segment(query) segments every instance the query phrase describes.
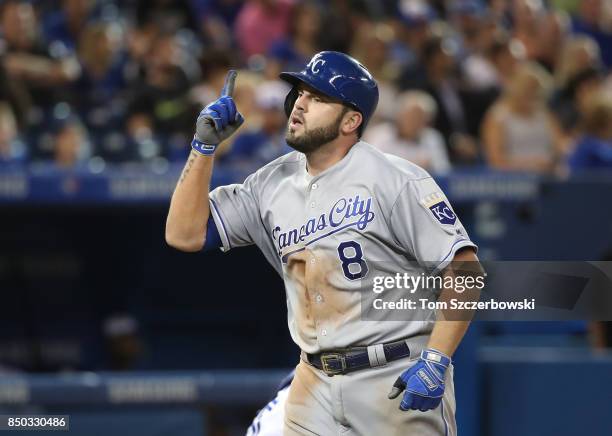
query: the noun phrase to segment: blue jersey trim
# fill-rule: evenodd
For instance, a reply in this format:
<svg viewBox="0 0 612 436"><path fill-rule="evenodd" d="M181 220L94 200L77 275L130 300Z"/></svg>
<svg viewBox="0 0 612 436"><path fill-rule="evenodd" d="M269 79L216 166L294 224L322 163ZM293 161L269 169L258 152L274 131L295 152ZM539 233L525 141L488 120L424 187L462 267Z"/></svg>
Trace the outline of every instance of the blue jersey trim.
<svg viewBox="0 0 612 436"><path fill-rule="evenodd" d="M221 225L223 231L226 237L228 245L228 249L232 249L232 248L228 232L227 231L224 221L215 202L212 198L210 198L210 202L213 207L215 212L219 218Z"/></svg>
<svg viewBox="0 0 612 436"><path fill-rule="evenodd" d="M203 251L209 251L217 248L222 247L222 240L213 217L212 213L208 220L207 227L206 237L203 249Z"/></svg>

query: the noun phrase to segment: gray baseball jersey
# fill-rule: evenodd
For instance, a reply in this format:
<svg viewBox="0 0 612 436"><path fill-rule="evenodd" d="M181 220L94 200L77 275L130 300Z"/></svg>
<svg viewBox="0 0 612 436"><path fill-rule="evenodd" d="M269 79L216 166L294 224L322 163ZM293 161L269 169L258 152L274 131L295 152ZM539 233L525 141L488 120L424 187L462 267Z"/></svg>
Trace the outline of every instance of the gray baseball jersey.
<svg viewBox="0 0 612 436"><path fill-rule="evenodd" d="M270 163L248 177L244 183L219 187L210 193L211 211L221 237L224 251L237 247L256 244L284 280L286 288L289 328L293 339L304 352L311 353L354 346L367 346L430 333L434 320L423 320L422 314L407 322L368 322L361 319L361 298L364 293L372 294L373 266L388 274L417 272L416 263L430 271L443 269L453 258L458 249L474 245L439 187L425 170L407 161L382 153L369 144L362 141L354 145L342 160L315 177L308 174L306 156L297 152L292 152ZM386 316L383 312L379 320L384 321Z"/></svg>

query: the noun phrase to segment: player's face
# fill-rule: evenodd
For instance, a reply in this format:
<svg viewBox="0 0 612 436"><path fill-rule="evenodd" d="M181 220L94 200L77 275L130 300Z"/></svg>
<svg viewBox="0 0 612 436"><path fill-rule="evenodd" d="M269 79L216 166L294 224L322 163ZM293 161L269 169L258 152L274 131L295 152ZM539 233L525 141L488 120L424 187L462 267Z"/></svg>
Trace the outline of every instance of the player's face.
<svg viewBox="0 0 612 436"><path fill-rule="evenodd" d="M286 137L287 144L296 150L305 153L313 152L325 144L334 140L339 136L341 123L348 109L341 104L330 100L324 96L314 91L300 88L298 92L298 96L288 122Z"/></svg>

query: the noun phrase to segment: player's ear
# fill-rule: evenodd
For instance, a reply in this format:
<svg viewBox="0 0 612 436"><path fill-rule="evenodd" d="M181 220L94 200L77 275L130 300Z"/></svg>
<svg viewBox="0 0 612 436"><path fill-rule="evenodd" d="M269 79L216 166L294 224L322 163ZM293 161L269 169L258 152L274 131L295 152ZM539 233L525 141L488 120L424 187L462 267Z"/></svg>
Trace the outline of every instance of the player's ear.
<svg viewBox="0 0 612 436"><path fill-rule="evenodd" d="M344 119L341 125L341 130L343 134L350 134L358 131L360 125L362 124L363 118L360 112L350 110L344 115Z"/></svg>

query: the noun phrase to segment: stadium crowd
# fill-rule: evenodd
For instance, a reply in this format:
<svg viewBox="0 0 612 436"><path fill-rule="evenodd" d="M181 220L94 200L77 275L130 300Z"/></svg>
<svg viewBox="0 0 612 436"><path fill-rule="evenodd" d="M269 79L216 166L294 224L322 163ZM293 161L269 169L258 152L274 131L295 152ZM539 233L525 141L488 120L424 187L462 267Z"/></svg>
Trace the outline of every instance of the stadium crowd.
<svg viewBox="0 0 612 436"><path fill-rule="evenodd" d="M283 103L288 88L277 79L279 71L300 69L313 54L323 49L348 52L362 62L379 81L381 99L376 113L363 138L389 153L398 154L440 175L463 166L559 175L574 171L612 168L612 3L604 0L457 0L453 1L391 0L303 0L4 0L0 6L0 168L44 165L62 169L87 168L93 163L184 162L198 111L218 94L228 68L240 68L235 98L247 121L236 138L219 152L218 165L251 169L259 166L290 150L284 141L285 118Z"/></svg>

